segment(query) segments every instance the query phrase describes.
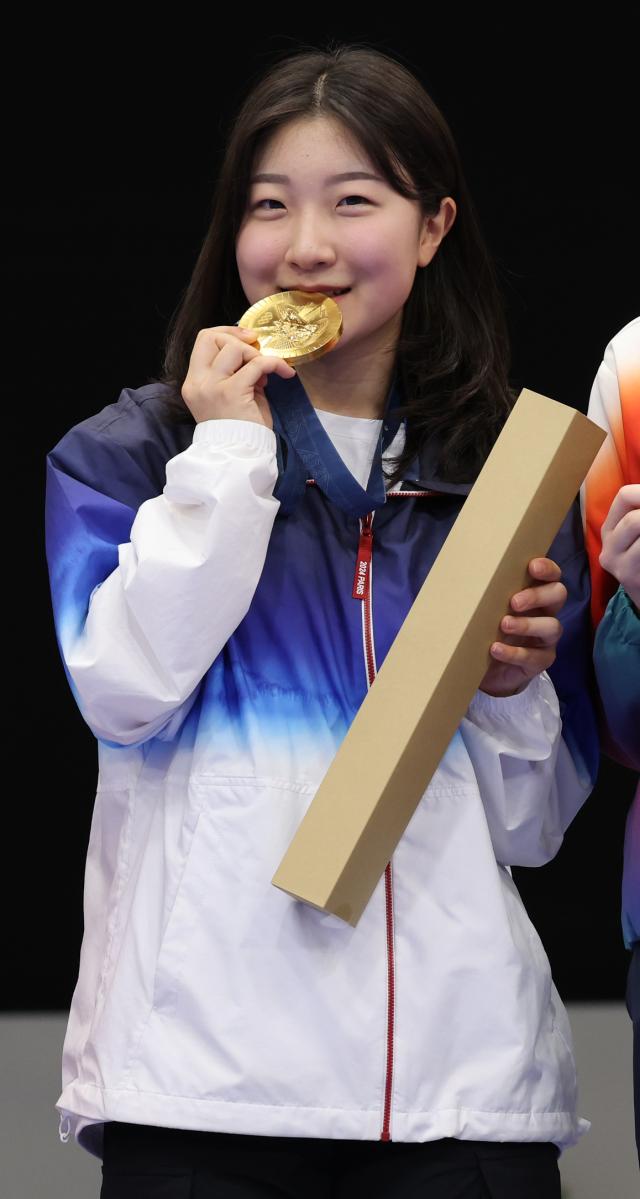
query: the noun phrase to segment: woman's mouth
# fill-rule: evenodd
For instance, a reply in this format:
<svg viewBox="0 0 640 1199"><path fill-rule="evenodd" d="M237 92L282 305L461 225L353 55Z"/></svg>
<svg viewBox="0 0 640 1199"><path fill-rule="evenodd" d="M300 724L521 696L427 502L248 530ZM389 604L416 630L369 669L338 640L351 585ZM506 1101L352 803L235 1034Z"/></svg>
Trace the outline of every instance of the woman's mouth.
<svg viewBox="0 0 640 1199"><path fill-rule="evenodd" d="M308 293L321 293L335 299L347 294L351 291L350 287L338 289L336 288L327 288L320 286L316 286L312 288L304 287L279 288L280 291L289 290L295 290Z"/></svg>

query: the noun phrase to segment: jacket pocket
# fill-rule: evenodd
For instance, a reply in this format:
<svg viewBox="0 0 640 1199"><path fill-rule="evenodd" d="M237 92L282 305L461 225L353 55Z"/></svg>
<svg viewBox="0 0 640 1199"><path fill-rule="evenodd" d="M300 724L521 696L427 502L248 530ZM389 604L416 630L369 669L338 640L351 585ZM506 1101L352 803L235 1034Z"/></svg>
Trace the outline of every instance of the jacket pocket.
<svg viewBox="0 0 640 1199"><path fill-rule="evenodd" d="M552 982L550 1004L552 1020L552 1029L558 1049L559 1056L564 1065L567 1082L571 1089L572 1101L571 1106L575 1107L577 1100L577 1075L571 1028L567 1012L554 984Z"/></svg>
<svg viewBox="0 0 640 1199"><path fill-rule="evenodd" d="M193 826L187 832L188 842L185 848L181 869L175 883L173 896L159 948L153 985L152 1010L160 1010L168 1016L174 1013L180 986L181 975L190 935L188 911L189 906L185 899L185 891L198 856L203 814L200 809L193 814Z"/></svg>
<svg viewBox="0 0 640 1199"><path fill-rule="evenodd" d="M84 928L91 930L91 937L84 936L81 953L83 978L95 997L92 1021L86 1032L89 1039L100 1016L123 928L122 896L129 879L134 799L131 788L118 789L99 785L94 806L85 869L84 894Z"/></svg>
<svg viewBox="0 0 640 1199"><path fill-rule="evenodd" d="M150 999L133 1035L120 1086L129 1086L128 1080L139 1061L141 1048L149 1024L157 1010L169 1016L173 1013L179 991L181 969L189 938L188 920L185 921L183 895L186 880L193 863L202 816L201 810L197 807L189 807L180 831L181 851L173 875L157 878L157 893L158 904L164 899L165 909L150 987ZM145 932L140 928L136 934L139 939ZM164 863L157 862L156 867L159 873ZM135 984L136 990L142 980L136 980Z"/></svg>
<svg viewBox="0 0 640 1199"><path fill-rule="evenodd" d="M577 1079L571 1031L567 1013L553 981L549 960L538 933L530 920L529 935L532 951L537 962L540 976L543 981L543 998L540 1015L543 1029L549 1037L552 1043L558 1067L563 1098L560 1102L563 1110L574 1111L577 1095Z"/></svg>

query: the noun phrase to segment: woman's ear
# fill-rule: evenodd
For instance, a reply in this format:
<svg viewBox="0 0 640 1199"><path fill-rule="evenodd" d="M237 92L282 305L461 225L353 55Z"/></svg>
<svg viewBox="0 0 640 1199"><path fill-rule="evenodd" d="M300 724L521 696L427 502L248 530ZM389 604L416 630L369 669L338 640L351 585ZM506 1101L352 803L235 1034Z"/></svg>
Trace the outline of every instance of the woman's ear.
<svg viewBox="0 0 640 1199"><path fill-rule="evenodd" d="M420 239L418 265L425 266L432 260L441 242L452 226L455 220L457 212L457 206L452 197L447 196L442 199L439 210L437 214L424 217Z"/></svg>

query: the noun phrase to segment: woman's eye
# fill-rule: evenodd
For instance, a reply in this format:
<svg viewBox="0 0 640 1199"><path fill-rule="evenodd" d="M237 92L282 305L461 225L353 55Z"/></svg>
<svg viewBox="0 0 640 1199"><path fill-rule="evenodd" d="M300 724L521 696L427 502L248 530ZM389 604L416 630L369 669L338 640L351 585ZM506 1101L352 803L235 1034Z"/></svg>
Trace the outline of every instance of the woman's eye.
<svg viewBox="0 0 640 1199"><path fill-rule="evenodd" d="M342 198L338 204L342 204L346 201L349 207L356 206L362 204L368 204L371 202L364 197L357 195L353 195ZM281 201L269 197L258 200L254 206L256 209L269 210L274 210L270 207L265 206L277 205L284 206Z"/></svg>

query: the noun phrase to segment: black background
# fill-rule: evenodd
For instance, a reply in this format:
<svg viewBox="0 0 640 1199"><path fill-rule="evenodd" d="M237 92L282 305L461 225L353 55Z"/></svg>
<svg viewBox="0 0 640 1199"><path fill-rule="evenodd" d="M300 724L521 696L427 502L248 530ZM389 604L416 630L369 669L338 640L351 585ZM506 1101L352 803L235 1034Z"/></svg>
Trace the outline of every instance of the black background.
<svg viewBox="0 0 640 1199"><path fill-rule="evenodd" d="M46 50L43 37L28 83L32 111L15 130L16 163L9 198L9 297L15 328L4 356L10 382L4 396L10 485L5 531L17 537L10 551L8 645L18 655L10 701L16 724L5 752L11 769L5 804L15 824L5 843L5 877L12 875L9 913L16 951L2 994L3 1010L67 1008L75 983L82 930L83 871L96 781L95 742L75 707L62 670L53 633L42 532L44 456L71 425L116 400L122 388L139 386L160 369L163 333L189 277L207 226L210 198L228 121L245 90L275 54L306 44L363 40L396 56L419 76L451 125L485 234L498 266L512 337L512 381L586 411L590 388L608 340L639 311L637 197L632 176L638 110L625 53L625 31L603 24L597 36L577 44L573 36L491 20L471 31L462 16L437 24L423 13L421 27L392 21L293 29L272 12L270 25L240 9L222 25L210 18L132 42L116 29L98 56L96 39L81 38L81 54ZM628 960L620 932L620 882L624 822L635 780L630 773L603 760L598 786L568 831L557 859L543 868L513 873L549 954L556 982L564 999L620 999Z"/></svg>

